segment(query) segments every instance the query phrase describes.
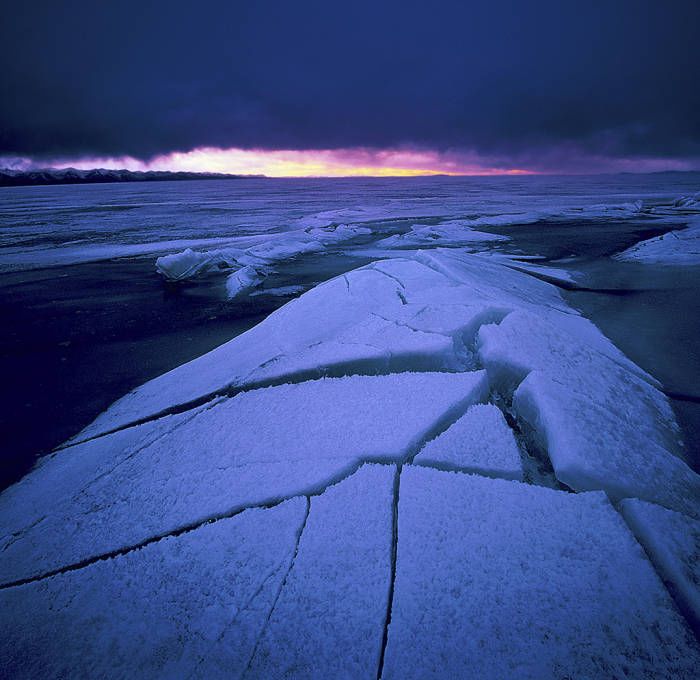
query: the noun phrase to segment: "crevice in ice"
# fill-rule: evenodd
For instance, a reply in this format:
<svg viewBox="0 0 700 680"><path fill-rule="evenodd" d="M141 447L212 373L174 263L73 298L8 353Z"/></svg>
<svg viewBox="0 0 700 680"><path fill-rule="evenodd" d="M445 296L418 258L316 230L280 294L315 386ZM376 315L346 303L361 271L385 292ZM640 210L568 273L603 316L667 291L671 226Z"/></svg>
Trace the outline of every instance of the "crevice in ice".
<svg viewBox="0 0 700 680"><path fill-rule="evenodd" d="M119 468L145 450L149 448L165 437L170 435L177 430L188 423L196 417L201 414L220 403L221 399L215 399L207 404L205 408L198 409L194 409L184 418L180 421L174 424L172 428L165 429L155 437L151 438L146 438L140 445L136 446L127 455L120 459L113 465L109 469L105 470L85 484L73 497L76 499L85 494L101 480L111 475Z"/></svg>
<svg viewBox="0 0 700 680"><path fill-rule="evenodd" d="M260 644L265 634L280 597L285 587L296 560L298 553L301 538L307 523L310 512L311 498L307 495L305 515L300 527L296 534L294 551L284 577L281 582L264 623L259 633L252 651L244 671L241 676L242 678L248 675Z"/></svg>
<svg viewBox="0 0 700 680"><path fill-rule="evenodd" d="M485 477L491 479L499 479L507 481L514 481L513 477L502 471L489 469L481 466L472 466L435 461L427 462L420 462L420 459L417 465L423 468L429 468L440 472L453 473L457 473Z"/></svg>
<svg viewBox="0 0 700 680"><path fill-rule="evenodd" d="M426 363L425 357L402 357L400 366L392 353L387 352L387 356L379 358L375 357L360 358L319 367L297 370L269 379L248 381L245 377L239 382L227 385L218 390L185 402L177 404L150 415L85 438L73 438L55 449L47 459L64 450L169 416L181 414L205 405L209 408L221 399L231 398L250 391L290 384L298 384L324 378L338 378L354 376L382 376L399 375L403 373L432 373L436 372L453 373L472 369L469 365L458 369Z"/></svg>
<svg viewBox="0 0 700 680"><path fill-rule="evenodd" d="M372 271L374 271L382 275L383 275L397 283L401 288L405 290L405 284L396 276L387 272L384 270L376 266L376 263L370 263L366 268Z"/></svg>
<svg viewBox="0 0 700 680"><path fill-rule="evenodd" d="M530 484L560 490L571 490L556 479L551 461L547 452L538 446L536 438L529 428L518 416L512 405L512 392L507 397L495 391L491 395L490 401L500 409L507 423L514 435L520 454L523 473L523 482Z"/></svg>
<svg viewBox="0 0 700 680"><path fill-rule="evenodd" d="M377 680L381 679L383 672L385 655L388 639L389 627L391 623L394 594L396 573L398 538L398 513L400 486L400 480L402 468L400 463L396 468L394 480L392 500L392 527L391 540L390 563L391 568L388 589L387 606L383 630L381 646L377 672Z"/></svg>
<svg viewBox="0 0 700 680"><path fill-rule="evenodd" d="M47 515L44 515L34 521L29 525L22 528L10 534L9 535L9 540L4 544L0 553L8 549L28 532L46 520ZM7 533L3 538L3 540L8 537Z"/></svg>
<svg viewBox="0 0 700 680"><path fill-rule="evenodd" d="M487 402L487 398L473 400L469 399L457 404L445 411L427 432L416 442L410 447L400 464L413 464L416 457L428 443L441 435L459 420L466 413L469 408L475 404Z"/></svg>

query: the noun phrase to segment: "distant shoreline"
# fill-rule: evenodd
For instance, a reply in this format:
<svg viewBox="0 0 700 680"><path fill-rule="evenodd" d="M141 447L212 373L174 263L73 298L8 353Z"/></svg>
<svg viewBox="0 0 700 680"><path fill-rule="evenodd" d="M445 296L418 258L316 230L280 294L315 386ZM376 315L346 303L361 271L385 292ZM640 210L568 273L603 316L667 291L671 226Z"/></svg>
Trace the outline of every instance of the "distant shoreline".
<svg viewBox="0 0 700 680"><path fill-rule="evenodd" d="M21 171L0 169L0 187L33 186L78 184L96 184L113 183L200 180L257 179L263 179L266 175L241 175L221 173L191 172L150 171L108 170L104 169L82 170L69 168L60 170L48 169Z"/></svg>

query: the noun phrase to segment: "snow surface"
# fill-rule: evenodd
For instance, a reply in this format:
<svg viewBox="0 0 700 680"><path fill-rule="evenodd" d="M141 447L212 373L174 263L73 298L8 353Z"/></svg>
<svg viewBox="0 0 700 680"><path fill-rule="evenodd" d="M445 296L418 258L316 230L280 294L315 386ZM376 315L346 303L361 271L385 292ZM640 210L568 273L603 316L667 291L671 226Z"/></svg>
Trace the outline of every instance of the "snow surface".
<svg viewBox="0 0 700 680"><path fill-rule="evenodd" d="M227 677L246 668L292 560L297 538L306 515L306 500L297 498L270 509L253 509L176 537L169 537L140 549L38 582L0 591L0 675L6 678L125 677L174 678L197 677Z"/></svg>
<svg viewBox="0 0 700 680"><path fill-rule="evenodd" d="M667 583L680 608L696 631L700 633L700 521L653 504L634 499L628 499L621 502L621 509L623 516L649 556L663 580Z"/></svg>
<svg viewBox="0 0 700 680"><path fill-rule="evenodd" d="M415 464L455 470L472 471L482 474L510 479L522 479L523 473L519 449L512 431L508 426L502 413L497 407L491 404L481 404L470 407L464 415L439 436L426 444L414 460Z"/></svg>
<svg viewBox="0 0 700 680"><path fill-rule="evenodd" d="M697 644L637 543L602 493L574 495L519 483L405 466L400 478L397 565L392 609L382 678L395 678L611 678L615 677L694 678L700 658Z"/></svg>
<svg viewBox="0 0 700 680"><path fill-rule="evenodd" d="M471 405L487 398L489 386L485 371L466 373L405 373L393 375L319 380L249 391L200 409L193 417L175 416L177 427L158 426L162 421L141 425L64 450L0 498L0 548L0 584L40 575L73 564L242 509L318 490L356 470L364 460L401 461L415 454L423 444L462 414Z"/></svg>
<svg viewBox="0 0 700 680"><path fill-rule="evenodd" d="M379 664L391 573L392 503L396 467L369 465L362 468L350 478L328 489L320 496L312 498L310 513L300 541L298 554L269 620L245 677L260 678L375 678Z"/></svg>
<svg viewBox="0 0 700 680"><path fill-rule="evenodd" d="M687 266L694 265L700 265L700 218L693 218L685 229L671 231L663 235L640 242L616 256L617 260L647 264Z"/></svg>

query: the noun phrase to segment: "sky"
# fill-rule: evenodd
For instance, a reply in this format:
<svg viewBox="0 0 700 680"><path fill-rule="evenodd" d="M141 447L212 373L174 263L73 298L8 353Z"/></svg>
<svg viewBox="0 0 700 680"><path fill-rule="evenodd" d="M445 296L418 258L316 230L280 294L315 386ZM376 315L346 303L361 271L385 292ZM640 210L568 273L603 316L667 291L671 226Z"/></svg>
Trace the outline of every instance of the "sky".
<svg viewBox="0 0 700 680"><path fill-rule="evenodd" d="M697 0L461 1L239 1L97 2L37 0L5 6L0 28L0 167L114 167L259 173L273 175L571 173L700 169L700 4Z"/></svg>

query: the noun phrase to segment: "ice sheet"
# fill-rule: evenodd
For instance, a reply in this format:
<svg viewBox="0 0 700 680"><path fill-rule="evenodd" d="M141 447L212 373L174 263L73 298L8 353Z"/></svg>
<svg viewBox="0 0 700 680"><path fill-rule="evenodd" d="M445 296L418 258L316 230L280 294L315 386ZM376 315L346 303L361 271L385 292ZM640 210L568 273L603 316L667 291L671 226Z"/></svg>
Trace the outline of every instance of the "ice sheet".
<svg viewBox="0 0 700 680"><path fill-rule="evenodd" d="M700 217L693 217L685 229L671 231L663 235L640 242L616 256L617 260L649 264L687 266L700 265Z"/></svg>

